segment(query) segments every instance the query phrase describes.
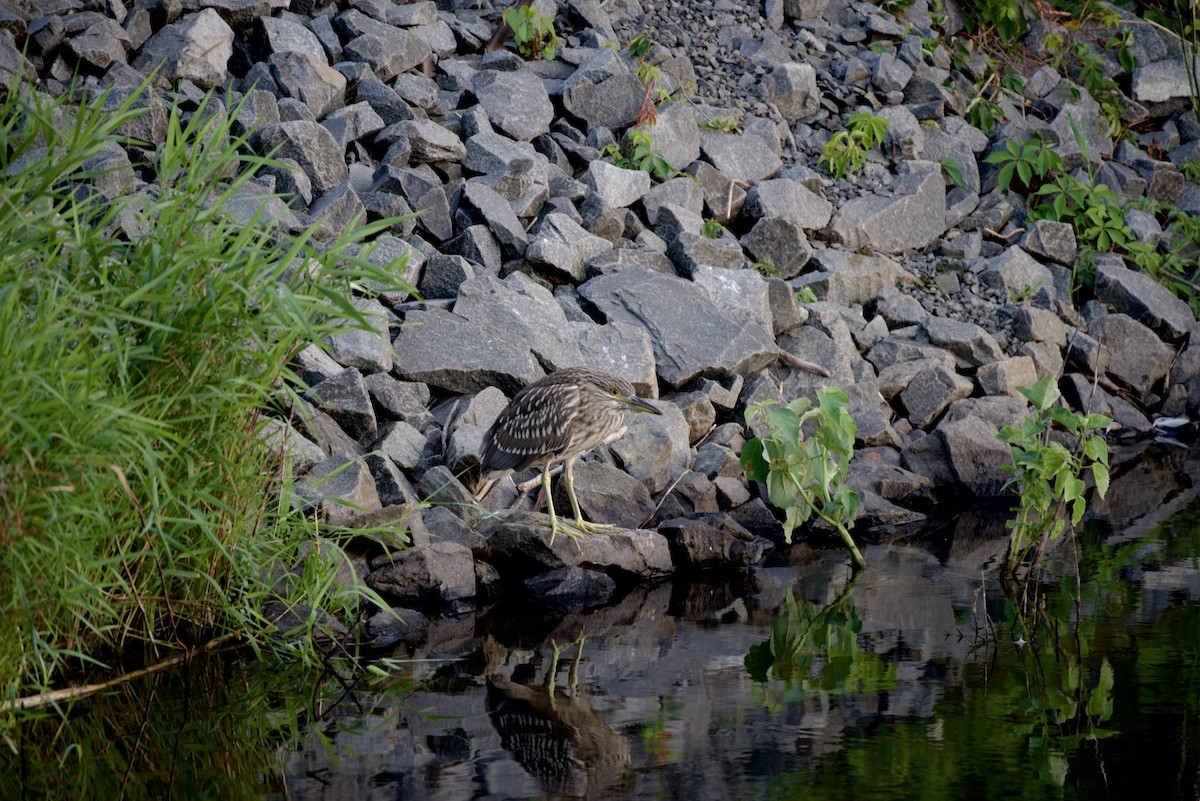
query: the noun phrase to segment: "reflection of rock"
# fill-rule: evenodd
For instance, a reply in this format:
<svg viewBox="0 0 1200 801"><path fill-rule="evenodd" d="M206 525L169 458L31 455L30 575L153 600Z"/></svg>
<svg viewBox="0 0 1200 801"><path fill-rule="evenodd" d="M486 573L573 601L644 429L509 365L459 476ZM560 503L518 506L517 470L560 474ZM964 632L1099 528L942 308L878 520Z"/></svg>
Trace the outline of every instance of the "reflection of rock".
<svg viewBox="0 0 1200 801"><path fill-rule="evenodd" d="M575 644L576 652L571 669L571 690L556 687L558 647L554 652L543 684L530 685L519 683L505 676L500 664L507 653L495 640L489 639L483 648L488 662L487 703L489 718L500 736L502 745L526 771L536 778L547 792L578 798L605 798L608 790L621 776L630 762L630 744L609 726L606 720L581 698L575 685L583 644L582 636Z"/></svg>

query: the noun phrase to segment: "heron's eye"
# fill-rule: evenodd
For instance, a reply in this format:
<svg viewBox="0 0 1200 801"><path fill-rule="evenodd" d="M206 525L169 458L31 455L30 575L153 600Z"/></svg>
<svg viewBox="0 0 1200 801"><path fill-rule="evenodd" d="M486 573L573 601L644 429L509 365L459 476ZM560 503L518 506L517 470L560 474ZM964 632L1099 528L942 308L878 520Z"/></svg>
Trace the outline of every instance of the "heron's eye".
<svg viewBox="0 0 1200 801"><path fill-rule="evenodd" d="M615 397L619 395L619 390L616 388L612 388L610 391L611 395Z"/></svg>

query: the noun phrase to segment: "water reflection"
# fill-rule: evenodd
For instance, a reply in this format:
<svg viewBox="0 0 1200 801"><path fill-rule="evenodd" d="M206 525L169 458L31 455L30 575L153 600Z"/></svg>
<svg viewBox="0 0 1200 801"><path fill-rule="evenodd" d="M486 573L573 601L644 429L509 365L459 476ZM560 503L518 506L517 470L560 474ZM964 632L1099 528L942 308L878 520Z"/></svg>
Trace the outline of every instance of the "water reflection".
<svg viewBox="0 0 1200 801"><path fill-rule="evenodd" d="M359 686L320 671L279 676L225 658L115 693L66 726L26 726L0 776L0 798L50 792L57 797L255 797L319 799L470 799L581 798L632 799L1194 799L1200 795L1200 510L1186 472L1177 472L1177 485L1154 479L1158 494L1138 504L1101 509L1082 532L1078 552L1068 544L1047 555L1042 571L1027 583L1005 586L999 576L1005 548L1002 514L986 509L931 532L900 532L868 549L869 569L853 581L840 550L819 553L802 547L753 573L633 588L614 606L564 616L509 605L435 623L384 685ZM60 769L54 760L64 742L81 743Z"/></svg>

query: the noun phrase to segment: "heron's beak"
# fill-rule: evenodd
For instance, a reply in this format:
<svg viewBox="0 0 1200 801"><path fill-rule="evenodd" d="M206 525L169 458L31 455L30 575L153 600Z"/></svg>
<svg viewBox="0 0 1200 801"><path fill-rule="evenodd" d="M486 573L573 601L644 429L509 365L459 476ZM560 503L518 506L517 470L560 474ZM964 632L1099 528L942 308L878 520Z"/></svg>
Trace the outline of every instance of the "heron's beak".
<svg viewBox="0 0 1200 801"><path fill-rule="evenodd" d="M657 415L663 414L659 409L647 402L635 396L621 397L624 404L632 411L649 413Z"/></svg>

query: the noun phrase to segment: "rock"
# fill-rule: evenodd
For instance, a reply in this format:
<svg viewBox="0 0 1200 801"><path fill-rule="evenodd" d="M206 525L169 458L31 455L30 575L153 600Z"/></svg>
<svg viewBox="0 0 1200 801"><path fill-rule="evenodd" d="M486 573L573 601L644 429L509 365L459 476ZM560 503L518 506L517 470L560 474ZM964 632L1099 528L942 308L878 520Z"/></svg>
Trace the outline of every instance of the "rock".
<svg viewBox="0 0 1200 801"><path fill-rule="evenodd" d="M299 476L308 473L315 465L324 460L325 454L316 444L299 433L290 425L268 417L263 422L259 437L268 452L279 457L288 475Z"/></svg>
<svg viewBox="0 0 1200 801"><path fill-rule="evenodd" d="M440 125L430 120L407 120L396 123L393 127L398 134L407 138L412 146L412 158L414 162L462 162L466 155L466 147L456 135Z"/></svg>
<svg viewBox="0 0 1200 801"><path fill-rule="evenodd" d="M994 337L981 327L973 323L966 323L946 318L929 316L922 324L922 330L929 342L954 354L959 366L965 368L977 367L1001 360L1004 355Z"/></svg>
<svg viewBox="0 0 1200 801"><path fill-rule="evenodd" d="M405 470L413 470L421 463L427 444L427 438L411 424L402 420L397 420L385 424L380 431L381 435L372 448L385 455L399 467Z"/></svg>
<svg viewBox="0 0 1200 801"><path fill-rule="evenodd" d="M588 168L582 180L602 202L605 208L624 208L641 199L651 189L651 179L649 173L641 170L625 169L604 161L593 161Z"/></svg>
<svg viewBox="0 0 1200 801"><path fill-rule="evenodd" d="M594 305L606 319L630 322L644 327L650 335L659 377L670 386L679 387L698 377L738 373L743 375L760 369L775 359L776 349L773 339L764 332L738 324L712 303L702 290L687 280L637 267L630 267L589 280L578 288L580 295Z"/></svg>
<svg viewBox="0 0 1200 801"><path fill-rule="evenodd" d="M377 592L404 603L414 603L430 605L453 605L457 602L475 597L475 581L474 560L470 549L453 542L433 542L392 554L388 558L390 564L376 569L367 576L366 584Z"/></svg>
<svg viewBox="0 0 1200 801"><path fill-rule="evenodd" d="M1041 304L1049 305L1056 296L1054 281L1049 270L1031 257L1022 249L1014 246L1008 248L999 255L987 260L986 266L979 275L979 279L984 285L1003 292L1009 297L1028 295Z"/></svg>
<svg viewBox="0 0 1200 801"><path fill-rule="evenodd" d="M526 345L507 331L475 325L460 316L431 309L423 312L412 312L406 318L406 323L392 343L395 350L394 373L402 379L422 382L451 392L470 394L495 385L509 395L542 377L544 372Z"/></svg>
<svg viewBox="0 0 1200 801"><path fill-rule="evenodd" d="M1153 331L1125 314L1111 314L1089 327L1089 332L1101 345L1101 365L1105 373L1116 382L1131 389L1137 396L1143 397L1161 382L1168 373L1174 352L1159 340Z"/></svg>
<svg viewBox="0 0 1200 801"><path fill-rule="evenodd" d="M1074 264L1077 253L1077 244L1073 226L1068 223L1042 219L1032 223L1020 242L1021 248L1031 255L1069 266Z"/></svg>
<svg viewBox="0 0 1200 801"><path fill-rule="evenodd" d="M945 186L939 165L929 165L927 169L921 169L897 178L892 188L893 194L854 198L843 205L835 214L829 226L829 231L836 241L855 249L869 246L885 253L897 253L926 247L945 232L946 204Z"/></svg>
<svg viewBox="0 0 1200 801"><path fill-rule="evenodd" d="M314 121L297 120L268 125L262 128L257 137L259 151L263 153L273 152L273 159L292 159L307 175L315 192L322 195L348 180L349 174L341 151L333 137L326 128Z"/></svg>
<svg viewBox="0 0 1200 801"><path fill-rule="evenodd" d="M361 373L352 367L346 369L311 388L310 393L318 404L320 409L330 415L349 436L365 445L375 440L377 433L377 423L372 405Z"/></svg>
<svg viewBox="0 0 1200 801"><path fill-rule="evenodd" d="M1095 289L1097 299L1153 330L1163 340L1174 343L1182 340L1195 322L1188 304L1145 273L1128 269L1119 259L1101 259L1096 264Z"/></svg>
<svg viewBox="0 0 1200 801"><path fill-rule="evenodd" d="M668 255L676 267L676 271L681 275L694 280L696 272L705 267L716 267L728 270L738 270L745 264L745 258L741 247L737 241L727 237L712 238L685 231L677 235L668 247Z"/></svg>
<svg viewBox="0 0 1200 801"><path fill-rule="evenodd" d="M554 569L526 579L522 586L527 594L537 599L539 605L561 612L568 610L581 610L604 605L611 599L616 590L616 582L605 573L576 566Z"/></svg>
<svg viewBox="0 0 1200 801"><path fill-rule="evenodd" d="M1011 473L1002 469L1012 464L1009 447L996 438L996 428L977 417L970 416L953 421L945 421L932 433L907 448L903 455L904 466L916 473L927 476L939 487L960 486L976 497L994 497L1000 495Z"/></svg>
<svg viewBox="0 0 1200 801"><path fill-rule="evenodd" d="M612 130L622 129L631 125L637 120L646 91L641 79L629 72L615 74L595 84L585 79L575 82L568 78L563 87L563 105L568 112L583 121L590 127L598 126ZM587 61L580 69L587 66Z"/></svg>
<svg viewBox="0 0 1200 801"><path fill-rule="evenodd" d="M347 330L331 335L328 341L333 358L344 367L353 367L366 374L388 372L392 369L393 353L389 336L389 324L386 310L378 301L356 298L351 302L363 315L371 330L364 330L351 326L347 320Z"/></svg>
<svg viewBox="0 0 1200 801"><path fill-rule="evenodd" d="M210 89L219 85L226 79L228 63L233 53L234 30L212 8L206 8L196 13L181 17L178 21L164 27L148 40L133 63L134 67L147 75L157 69L169 80L185 79L192 82L202 89Z"/></svg>
<svg viewBox="0 0 1200 801"><path fill-rule="evenodd" d="M528 246L528 238L524 228L507 200L490 187L478 180L465 182L459 208L459 213L468 217L468 222L482 222L486 224L500 246L503 256L507 259L520 258L525 252ZM473 215L467 209L474 210Z"/></svg>
<svg viewBox="0 0 1200 801"><path fill-rule="evenodd" d="M753 218L779 217L790 221L806 230L819 231L829 223L833 213L833 207L829 202L809 189L799 180L779 178L758 182L747 194L743 213Z"/></svg>
<svg viewBox="0 0 1200 801"><path fill-rule="evenodd" d="M347 81L341 73L329 66L323 56L319 58L300 52L289 51L282 53L274 53L268 58L272 76L286 97L290 97L303 103L313 117L319 119L344 105Z"/></svg>
<svg viewBox="0 0 1200 801"><path fill-rule="evenodd" d="M700 133L700 145L702 153L715 168L728 178L749 183L753 183L775 176L782 168L782 162L762 138L752 134L734 134L704 129Z"/></svg>
<svg viewBox="0 0 1200 801"><path fill-rule="evenodd" d="M446 465L435 465L423 473L416 488L421 501L433 504L441 504L450 509L469 525L476 525L482 512L471 493Z"/></svg>
<svg viewBox="0 0 1200 801"><path fill-rule="evenodd" d="M697 570L712 569L745 568L758 563L774 547L770 541L753 535L741 525L722 513L710 513L693 519L677 518L667 520L659 525L659 532L665 536L670 545L673 557L680 566Z"/></svg>
<svg viewBox="0 0 1200 801"><path fill-rule="evenodd" d="M400 74L420 64L430 55L431 49L425 41L411 32L385 25L379 25L345 42L343 51L347 59L368 64L374 73L381 81L390 81Z"/></svg>
<svg viewBox="0 0 1200 801"><path fill-rule="evenodd" d="M584 277L583 266L586 261L613 248L609 241L590 233L569 217L561 213L553 212L544 217L530 235L530 242L525 254L527 261L559 280L581 281Z"/></svg>
<svg viewBox="0 0 1200 801"><path fill-rule="evenodd" d="M683 170L693 163L700 155L700 140L696 116L690 104L684 101L675 101L660 105L657 114L657 120L653 129L654 144L665 161L673 170Z"/></svg>
<svg viewBox="0 0 1200 801"><path fill-rule="evenodd" d="M814 252L813 261L818 271L803 276L793 283L796 287L808 286L824 301L839 305L848 305L871 302L882 290L895 286L900 274L900 267L895 261L883 255L865 255L834 249Z"/></svg>
<svg viewBox="0 0 1200 801"><path fill-rule="evenodd" d="M1038 374L1033 359L1028 356L1016 356L981 366L978 371L976 377L982 390L989 395L1019 395L1017 387L1029 388L1038 380Z"/></svg>
<svg viewBox="0 0 1200 801"><path fill-rule="evenodd" d="M343 454L330 457L315 466L295 486L293 504L303 503L309 506L320 506L328 526L352 526L357 518L363 514L380 510L382 506L370 470L361 457Z"/></svg>
<svg viewBox="0 0 1200 801"><path fill-rule="evenodd" d="M639 528L653 514L654 506L647 488L639 481L620 469L597 461L578 462L574 468L576 497L585 519L592 522L609 524L628 529ZM571 509L564 482L560 481L555 486L554 492L556 512L563 521L571 519Z"/></svg>
<svg viewBox="0 0 1200 801"><path fill-rule="evenodd" d="M810 261L813 250L802 228L789 220L781 217L763 217L741 240L741 244L764 268L773 266L776 276L785 279L795 278Z"/></svg>
<svg viewBox="0 0 1200 801"><path fill-rule="evenodd" d="M366 625L367 638L365 644L373 648L383 649L392 647L399 643L414 645L420 643L425 638L425 630L429 622L427 618L417 610L396 606L377 612L368 619Z"/></svg>
<svg viewBox="0 0 1200 801"><path fill-rule="evenodd" d="M549 131L554 112L543 81L527 68L507 73L484 69L474 75L470 86L493 126L514 139L526 142Z"/></svg>
<svg viewBox="0 0 1200 801"><path fill-rule="evenodd" d="M790 123L809 120L820 108L821 94L816 82L816 72L812 65L807 63L785 63L777 66L763 79L760 90L765 100L774 104L784 119Z"/></svg>
<svg viewBox="0 0 1200 801"><path fill-rule="evenodd" d="M898 397L905 410L910 423L916 428L925 428L932 424L943 411L954 401L969 396L974 387L971 381L942 366L925 368L915 375Z"/></svg>
<svg viewBox="0 0 1200 801"><path fill-rule="evenodd" d="M509 522L500 526L488 540L492 561L507 575L530 575L567 567L587 567L620 578L648 579L669 575L674 569L668 544L662 535L654 531L634 530L595 534L576 539L561 533L550 544L551 534L549 525Z"/></svg>
<svg viewBox="0 0 1200 801"><path fill-rule="evenodd" d="M325 116L320 122L333 135L336 142L344 149L353 142L366 139L384 128L385 123L382 117L366 102L359 102L337 109Z"/></svg>
<svg viewBox="0 0 1200 801"><path fill-rule="evenodd" d="M1046 310L1021 304L1015 311L1012 318L1014 333L1019 340L1030 342L1049 342L1060 348L1067 343L1067 328L1055 313Z"/></svg>

